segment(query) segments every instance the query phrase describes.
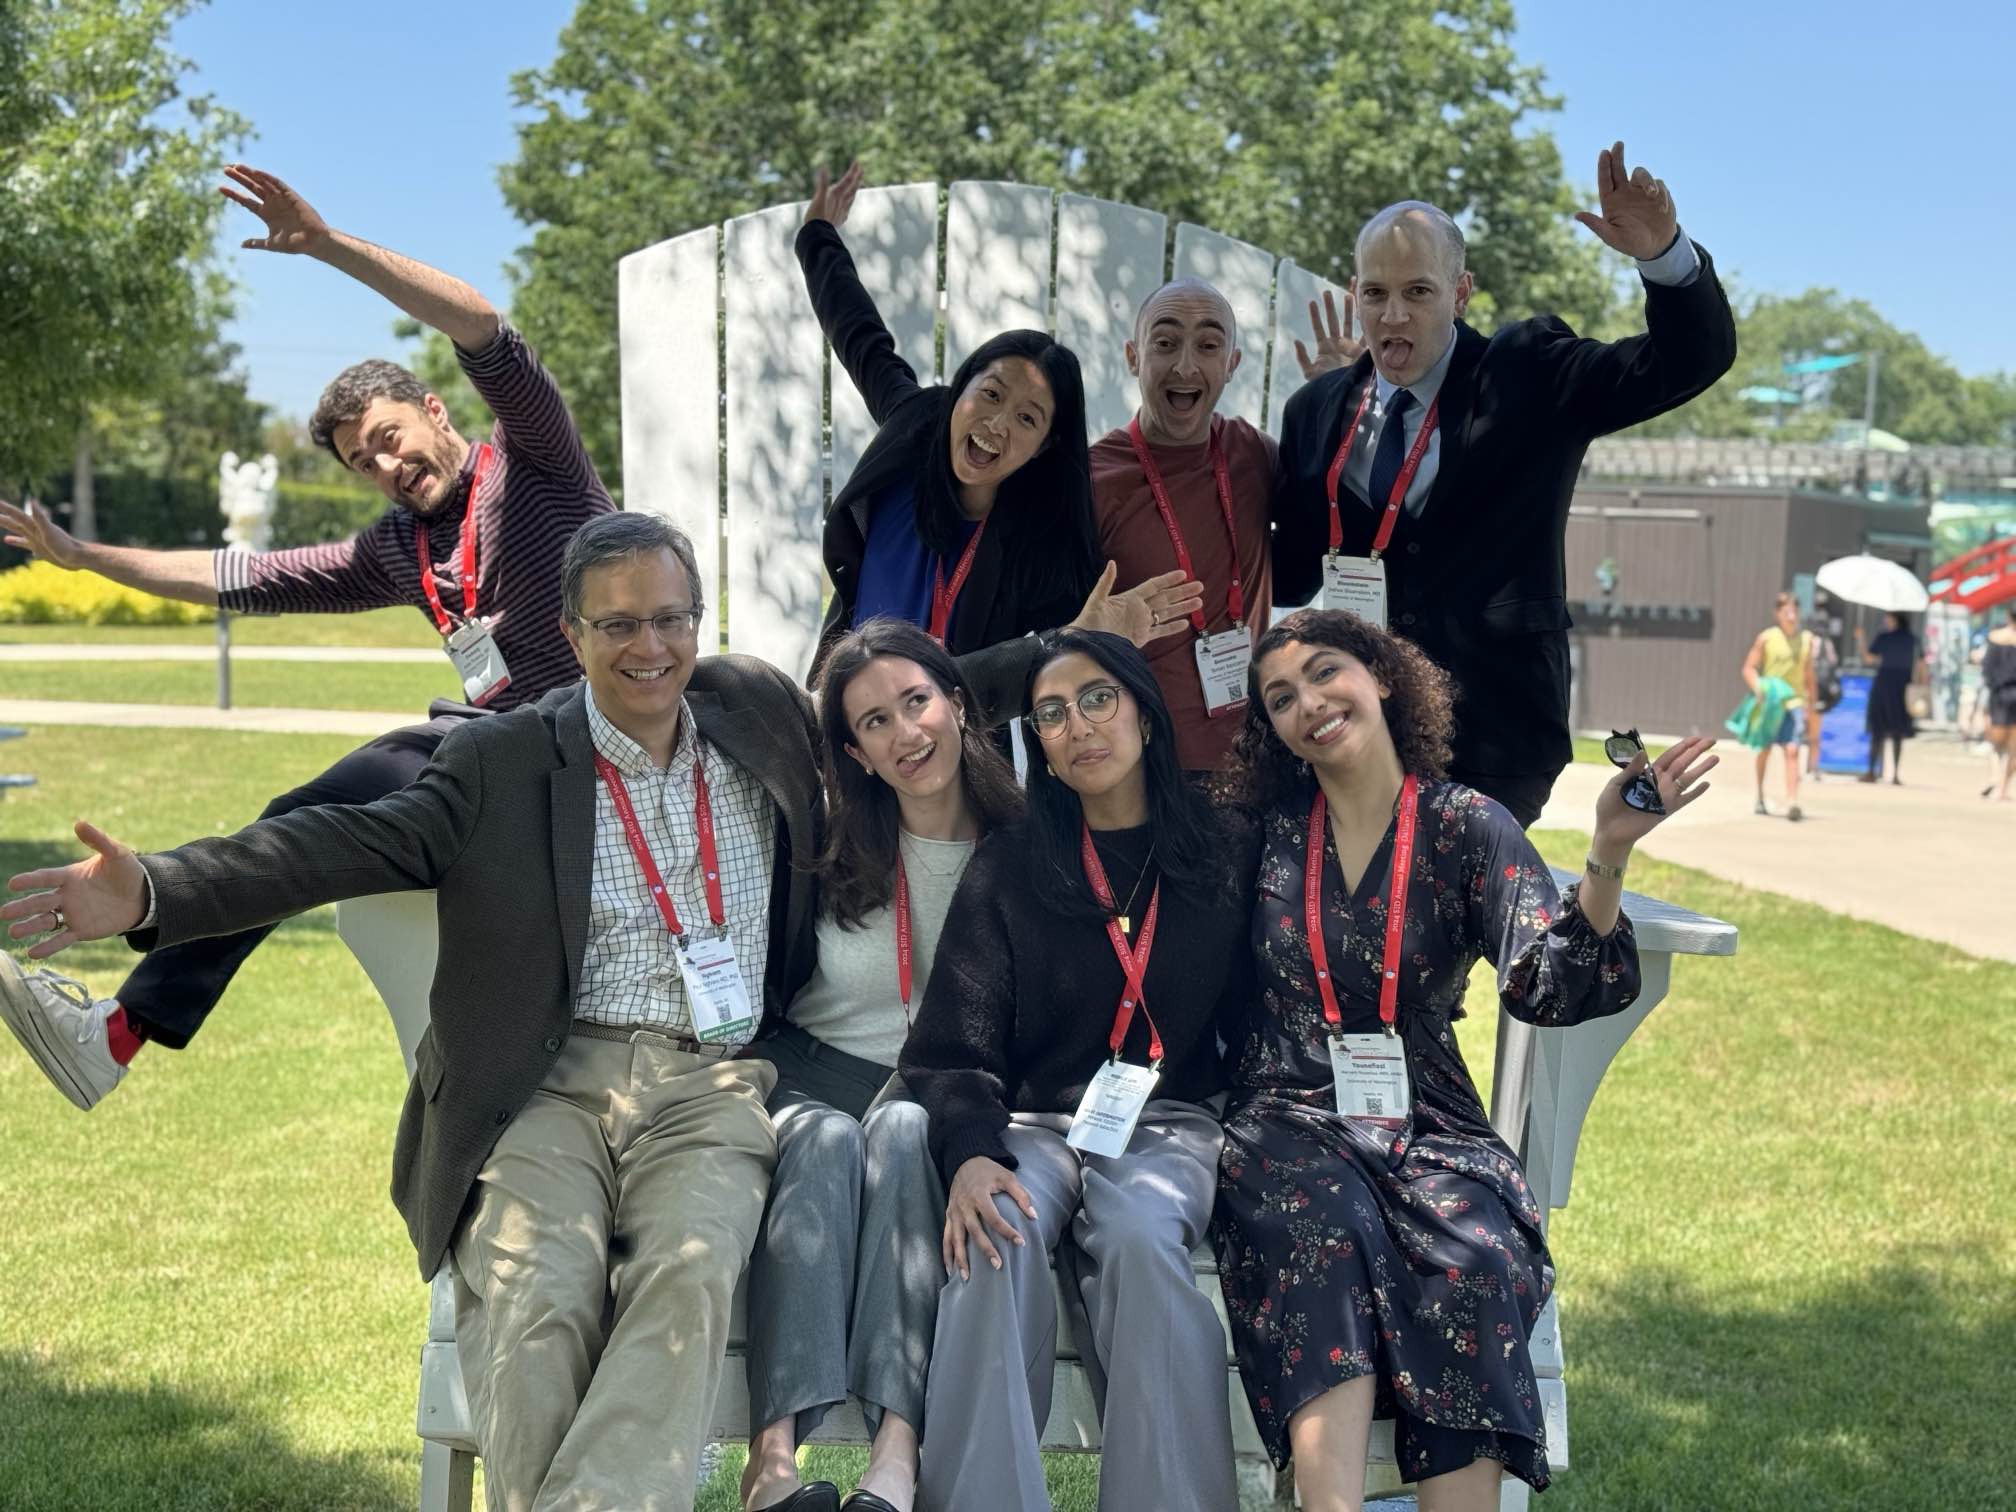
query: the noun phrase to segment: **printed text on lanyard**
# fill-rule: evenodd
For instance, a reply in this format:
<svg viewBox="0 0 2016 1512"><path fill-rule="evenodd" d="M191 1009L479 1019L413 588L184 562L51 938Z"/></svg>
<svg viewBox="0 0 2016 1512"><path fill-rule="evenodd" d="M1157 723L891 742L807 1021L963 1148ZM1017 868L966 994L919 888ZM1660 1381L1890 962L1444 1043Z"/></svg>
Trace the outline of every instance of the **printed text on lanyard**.
<svg viewBox="0 0 2016 1512"><path fill-rule="evenodd" d="M1439 420L1439 396L1431 403L1385 503L1369 556L1349 557L1337 555L1343 539L1340 499L1344 470L1376 389L1376 378L1368 377L1365 390L1325 478L1329 513L1329 551L1325 561L1324 608L1347 610L1384 629L1387 623L1387 583L1383 558L1408 492L1422 464Z"/></svg>
<svg viewBox="0 0 2016 1512"><path fill-rule="evenodd" d="M1159 915L1160 882L1158 877L1137 942L1130 948L1116 916L1106 919L1108 940L1124 972L1124 985L1109 1040L1110 1057L1088 1085L1067 1132L1067 1144L1087 1153L1110 1156L1123 1154L1158 1078L1165 1047L1143 1000L1143 986ZM1081 828L1081 859L1087 879L1100 905L1114 915L1117 911L1113 893L1087 827ZM1150 1034L1150 1066L1144 1067L1124 1062L1120 1057L1137 1005L1148 1022Z"/></svg>
<svg viewBox="0 0 2016 1512"><path fill-rule="evenodd" d="M432 565L428 528L424 520L415 527L420 577L433 615L470 703L481 706L510 685L510 673L486 621L478 616L477 512L483 483L494 457L490 443L480 443L468 488L461 532L459 568L463 605L462 623L457 626L443 603Z"/></svg>
<svg viewBox="0 0 2016 1512"><path fill-rule="evenodd" d="M754 1016L726 925L725 907L710 800L699 750L694 755L695 807L700 856L710 918L716 934L697 939L685 929L646 840L620 772L603 754L595 753L595 767L618 812L628 844L675 945L675 956L685 990L696 1038L708 1042L739 1039L753 1026Z"/></svg>
<svg viewBox="0 0 2016 1512"><path fill-rule="evenodd" d="M1395 824L1392 871L1386 901L1386 927L1379 998L1380 1034L1344 1035L1343 1021L1331 975L1321 912L1321 892L1328 807L1320 787L1311 803L1305 869L1305 928L1325 1019L1330 1029L1329 1044L1338 1113L1390 1123L1403 1122L1412 1104L1403 1039L1397 1032L1398 979L1416 834L1419 780L1410 774L1403 783Z"/></svg>
<svg viewBox="0 0 2016 1512"><path fill-rule="evenodd" d="M1245 602L1239 567L1239 546L1228 466L1221 441L1222 420L1214 419L1210 430L1208 454L1230 550L1231 578L1228 596L1229 628L1214 635L1207 632L1208 621L1201 608L1188 616L1196 635L1194 653L1208 714L1213 717L1234 711L1245 703L1247 674L1252 654L1252 636L1244 622ZM1198 578L1163 478L1144 437L1138 416L1129 421L1128 434L1186 580Z"/></svg>

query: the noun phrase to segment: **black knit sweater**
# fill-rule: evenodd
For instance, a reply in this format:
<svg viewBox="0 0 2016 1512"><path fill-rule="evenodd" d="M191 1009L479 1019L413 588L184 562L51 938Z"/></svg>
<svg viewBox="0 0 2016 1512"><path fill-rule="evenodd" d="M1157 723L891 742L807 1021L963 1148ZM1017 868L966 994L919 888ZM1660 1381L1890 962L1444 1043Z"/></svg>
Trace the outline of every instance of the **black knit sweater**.
<svg viewBox="0 0 2016 1512"><path fill-rule="evenodd" d="M1073 1113L1089 1081L1104 1061L1125 977L1099 916L1064 917L1039 900L1047 884L1033 875L1019 826L983 838L951 903L924 998L898 1064L906 1086L929 1113L931 1150L948 1184L964 1161L980 1155L1014 1167L1002 1137L1011 1111ZM1218 1041L1238 1045L1255 992L1250 943L1250 896L1203 897L1165 885L1142 995L1164 1043L1165 1060L1154 1096L1195 1102L1227 1086ZM1117 898L1124 902L1149 856L1151 833L1145 828L1094 832L1094 844ZM1138 1008L1122 1053L1134 1064L1149 1061L1150 1024ZM1158 875L1151 864L1131 910L1132 936L1138 939ZM1241 830L1228 838L1243 849L1231 870L1241 879L1252 877L1251 836Z"/></svg>

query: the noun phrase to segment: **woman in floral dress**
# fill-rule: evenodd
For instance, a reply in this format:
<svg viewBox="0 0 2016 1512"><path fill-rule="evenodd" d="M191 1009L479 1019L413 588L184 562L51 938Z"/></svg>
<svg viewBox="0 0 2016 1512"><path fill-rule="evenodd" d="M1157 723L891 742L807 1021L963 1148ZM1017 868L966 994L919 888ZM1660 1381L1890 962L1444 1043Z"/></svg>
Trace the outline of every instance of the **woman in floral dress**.
<svg viewBox="0 0 2016 1512"><path fill-rule="evenodd" d="M1512 1153L1490 1126L1453 1032L1473 962L1494 962L1503 1010L1534 1024L1566 1025L1625 1009L1640 991L1635 941L1619 906L1622 876L1634 842L1703 791L1711 741L1684 740L1648 766L1642 753L1600 795L1587 873L1563 894L1511 815L1494 801L1444 778L1453 715L1448 680L1411 644L1344 612L1302 611L1269 632L1257 646L1234 786L1260 817L1263 844L1252 929L1262 994L1236 1054L1214 1231L1241 1370L1258 1425L1278 1465L1294 1459L1304 1512L1359 1508L1371 1420L1394 1418L1398 1460L1426 1512L1495 1508L1501 1469L1543 1488L1547 1477L1542 1415L1526 1342L1553 1286L1539 1208ZM1389 945L1388 912L1402 894L1399 935ZM1313 849L1320 886L1305 890Z"/></svg>

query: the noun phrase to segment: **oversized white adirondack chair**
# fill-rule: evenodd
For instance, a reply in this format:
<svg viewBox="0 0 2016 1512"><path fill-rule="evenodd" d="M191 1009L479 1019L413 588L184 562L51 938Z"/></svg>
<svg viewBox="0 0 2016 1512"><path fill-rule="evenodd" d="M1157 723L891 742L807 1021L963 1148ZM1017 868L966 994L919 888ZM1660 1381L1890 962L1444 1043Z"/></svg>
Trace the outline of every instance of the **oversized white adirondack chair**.
<svg viewBox="0 0 2016 1512"><path fill-rule="evenodd" d="M873 436L863 404L821 338L791 249L803 204L782 206L668 240L624 258L619 265L625 506L668 514L696 540L703 575L724 558L710 596L728 607L725 644L803 676L812 658L826 588L819 543L824 506ZM922 382L944 377L993 331L1020 326L1051 329L1080 356L1093 437L1125 421L1137 401L1121 352L1138 302L1170 275L1193 274L1216 283L1234 306L1245 356L1219 407L1278 433L1282 405L1302 380L1291 341L1307 330L1307 304L1329 285L1291 262L1198 226L1178 225L1171 244L1165 217L1147 210L1023 185L956 182L864 190L844 229L865 283ZM1731 955L1734 926L1627 893L1643 959L1644 993L1629 1013L1571 1030L1531 1030L1508 1021L1499 1038L1493 1119L1521 1153L1544 1209L1566 1205L1581 1126L1605 1069L1634 1028L1667 993L1673 954ZM408 1066L425 1023L436 948L431 894L362 898L339 908L339 929L389 1006ZM452 1290L445 1275L435 1277L419 1392L423 1512L468 1508L475 1448L454 1342ZM1090 1385L1072 1340L1061 1336L1053 1410L1043 1435L1046 1450L1097 1450L1101 1437ZM1551 1303L1531 1343L1554 1468L1567 1467L1568 1436L1559 1332ZM1273 1498L1273 1478L1235 1372L1229 1390L1243 1494L1259 1506ZM750 1428L742 1371L742 1300L738 1290L728 1369L712 1425L717 1440L744 1439ZM1389 1424L1377 1425L1367 1489L1397 1486ZM851 1405L828 1416L819 1440L866 1443L865 1424ZM1196 1254L1198 1281L1224 1310L1208 1248ZM1526 1506L1526 1487L1513 1480L1501 1495L1501 1512Z"/></svg>

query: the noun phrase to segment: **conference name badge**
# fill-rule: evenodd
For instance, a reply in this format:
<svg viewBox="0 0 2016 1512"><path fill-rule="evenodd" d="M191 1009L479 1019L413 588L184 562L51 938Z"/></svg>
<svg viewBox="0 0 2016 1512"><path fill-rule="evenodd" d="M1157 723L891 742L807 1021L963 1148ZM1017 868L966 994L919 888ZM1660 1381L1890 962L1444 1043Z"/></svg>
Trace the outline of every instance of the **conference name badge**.
<svg viewBox="0 0 2016 1512"><path fill-rule="evenodd" d="M511 678L503 656L491 633L487 622L479 618L470 618L455 628L446 638L446 649L462 682L467 702L480 706L509 686Z"/></svg>
<svg viewBox="0 0 2016 1512"><path fill-rule="evenodd" d="M1212 635L1198 636L1194 643L1194 652L1208 714L1215 717L1240 707L1246 700L1247 673L1252 659L1251 633L1241 625Z"/></svg>
<svg viewBox="0 0 2016 1512"><path fill-rule="evenodd" d="M1331 554L1325 558L1323 606L1326 610L1342 610L1350 612L1383 630L1387 623L1387 584L1384 561L1375 557L1360 557Z"/></svg>
<svg viewBox="0 0 2016 1512"><path fill-rule="evenodd" d="M1067 1131L1067 1144L1085 1153L1114 1157L1123 1155L1151 1092L1159 1080L1159 1070L1114 1059L1104 1064L1088 1085Z"/></svg>
<svg viewBox="0 0 2016 1512"><path fill-rule="evenodd" d="M1337 1111L1343 1116L1396 1124L1404 1121L1411 1109L1411 1090L1403 1041L1398 1035L1384 1033L1331 1035L1329 1042Z"/></svg>
<svg viewBox="0 0 2016 1512"><path fill-rule="evenodd" d="M731 939L725 933L689 941L675 950L696 1038L708 1043L736 1040L753 1027L754 1017Z"/></svg>

